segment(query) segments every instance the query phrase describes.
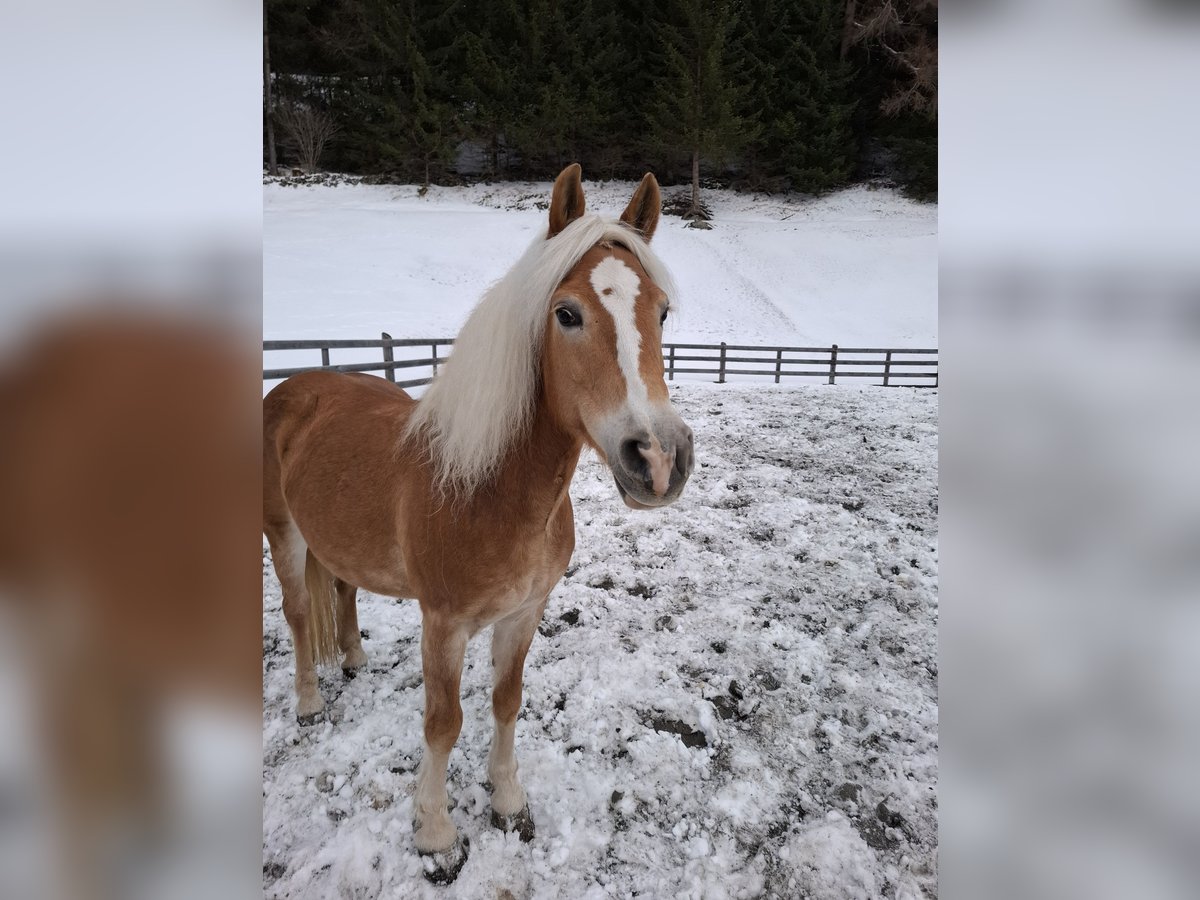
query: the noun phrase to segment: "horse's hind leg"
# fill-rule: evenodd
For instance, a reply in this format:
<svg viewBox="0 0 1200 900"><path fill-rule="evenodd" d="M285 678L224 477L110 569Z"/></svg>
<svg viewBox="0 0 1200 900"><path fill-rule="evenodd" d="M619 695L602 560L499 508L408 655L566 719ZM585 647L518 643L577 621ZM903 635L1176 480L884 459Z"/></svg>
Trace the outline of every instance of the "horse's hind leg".
<svg viewBox="0 0 1200 900"><path fill-rule="evenodd" d="M534 838L534 824L528 808L525 792L518 779L514 745L515 725L522 698L522 684L525 659L544 608L544 603L496 623L493 630L492 653L494 679L493 710L495 729L489 756L488 774L492 787L492 824L500 829L518 833L522 841L529 842Z"/></svg>
<svg viewBox="0 0 1200 900"><path fill-rule="evenodd" d="M325 705L319 689L310 633L311 628L309 599L304 576L307 546L293 522L282 529L269 529L267 534L276 573L282 588L284 614L292 633L296 667L295 686L297 701L296 716L302 726L319 721Z"/></svg>
<svg viewBox="0 0 1200 900"><path fill-rule="evenodd" d="M352 678L357 670L365 666L368 660L362 646L357 615L357 587L339 579L336 582L337 604L337 630L339 638L339 646L343 653L342 670L346 677Z"/></svg>
<svg viewBox="0 0 1200 900"><path fill-rule="evenodd" d="M468 634L460 625L427 612L424 617L422 631L422 656L426 698L425 721L425 751L419 767L414 803L415 815L414 839L418 850L433 862L433 869L425 871L427 878L438 883L448 883L454 880L467 857L468 846L458 835L447 809L446 772L449 755L461 729L462 717L459 695L461 675Z"/></svg>

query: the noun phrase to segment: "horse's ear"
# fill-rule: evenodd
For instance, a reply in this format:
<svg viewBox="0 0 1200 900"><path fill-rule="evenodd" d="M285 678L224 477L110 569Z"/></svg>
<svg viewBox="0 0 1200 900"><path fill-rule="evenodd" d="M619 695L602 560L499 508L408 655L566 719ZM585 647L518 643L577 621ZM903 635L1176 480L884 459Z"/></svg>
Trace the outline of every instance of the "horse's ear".
<svg viewBox="0 0 1200 900"><path fill-rule="evenodd" d="M658 183L654 175L648 172L644 175L629 204L621 216L621 221L639 231L646 241L651 241L659 220L661 209L661 196Z"/></svg>
<svg viewBox="0 0 1200 900"><path fill-rule="evenodd" d="M581 166L576 163L567 167L560 173L555 182L549 209L549 229L547 237L552 238L573 221L584 215L585 201L581 181Z"/></svg>

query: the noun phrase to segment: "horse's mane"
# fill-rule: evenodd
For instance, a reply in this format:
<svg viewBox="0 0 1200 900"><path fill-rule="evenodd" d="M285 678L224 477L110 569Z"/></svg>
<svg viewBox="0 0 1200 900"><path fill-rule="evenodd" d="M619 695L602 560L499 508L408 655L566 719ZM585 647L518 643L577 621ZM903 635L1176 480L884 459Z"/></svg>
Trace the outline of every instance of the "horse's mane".
<svg viewBox="0 0 1200 900"><path fill-rule="evenodd" d="M539 236L509 272L487 290L458 335L451 356L416 407L405 430L405 439L425 434L438 488L468 497L495 475L508 450L530 427L537 394L539 362L549 301L554 290L591 247L605 240L622 245L634 254L652 280L675 302L673 284L665 268L638 233L616 221L585 214L549 240Z"/></svg>

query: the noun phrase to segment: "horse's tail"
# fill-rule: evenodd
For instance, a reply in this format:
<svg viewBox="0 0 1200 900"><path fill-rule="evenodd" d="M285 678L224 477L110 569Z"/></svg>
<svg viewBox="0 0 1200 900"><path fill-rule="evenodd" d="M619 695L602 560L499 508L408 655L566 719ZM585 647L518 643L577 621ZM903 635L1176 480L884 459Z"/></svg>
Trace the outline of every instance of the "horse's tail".
<svg viewBox="0 0 1200 900"><path fill-rule="evenodd" d="M333 665L340 661L340 650L336 611L337 597L334 576L316 557L309 548L306 553L305 580L309 601L308 632L314 665Z"/></svg>

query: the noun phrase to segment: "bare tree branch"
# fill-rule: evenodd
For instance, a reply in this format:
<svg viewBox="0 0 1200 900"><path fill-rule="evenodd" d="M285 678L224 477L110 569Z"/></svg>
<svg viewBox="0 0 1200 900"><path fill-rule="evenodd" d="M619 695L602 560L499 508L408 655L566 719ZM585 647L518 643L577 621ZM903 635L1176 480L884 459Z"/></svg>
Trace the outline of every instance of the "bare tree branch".
<svg viewBox="0 0 1200 900"><path fill-rule="evenodd" d="M282 130L296 144L301 160L301 166L309 173L317 171L318 163L326 145L341 129L329 113L302 102L292 100L279 103L276 109L276 117Z"/></svg>
<svg viewBox="0 0 1200 900"><path fill-rule="evenodd" d="M896 75L891 89L881 102L881 108L887 115L898 115L906 111L936 115L938 86L937 27L938 0L848 0L845 40L847 44L876 47L885 52Z"/></svg>

